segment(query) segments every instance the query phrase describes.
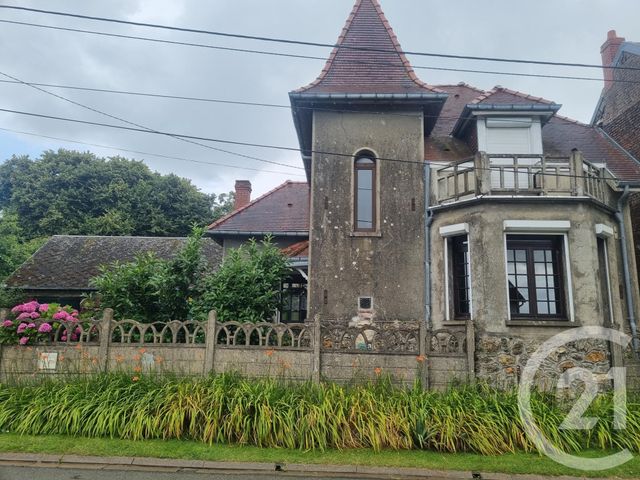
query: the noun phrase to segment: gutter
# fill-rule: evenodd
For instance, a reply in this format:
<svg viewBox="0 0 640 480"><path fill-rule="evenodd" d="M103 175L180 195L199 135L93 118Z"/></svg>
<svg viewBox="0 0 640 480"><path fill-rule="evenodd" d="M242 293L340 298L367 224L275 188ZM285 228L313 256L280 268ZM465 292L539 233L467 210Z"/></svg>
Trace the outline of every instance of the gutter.
<svg viewBox="0 0 640 480"><path fill-rule="evenodd" d="M629 185L625 185L623 193L618 200L617 210L614 214L618 224L620 235L621 250L622 254L623 272L625 287L625 292L627 307L627 319L631 329L633 348L636 355L639 353L639 347L637 325L635 315L635 308L633 298L633 293L631 283L629 264L629 257L626 227L623 214L623 209L627 204L627 200L630 193Z"/></svg>
<svg viewBox="0 0 640 480"><path fill-rule="evenodd" d="M293 231L279 232L251 231L229 230L215 230L209 230L206 232L212 236L262 236L271 235L274 237L309 237L309 231Z"/></svg>
<svg viewBox="0 0 640 480"><path fill-rule="evenodd" d="M424 162L424 198L425 220L424 234L425 238L424 243L425 247L424 280L425 312L425 323L427 330L431 330L432 326L431 317L431 250L430 239L431 227L433 220L433 213L430 208L430 188L431 174L430 163Z"/></svg>

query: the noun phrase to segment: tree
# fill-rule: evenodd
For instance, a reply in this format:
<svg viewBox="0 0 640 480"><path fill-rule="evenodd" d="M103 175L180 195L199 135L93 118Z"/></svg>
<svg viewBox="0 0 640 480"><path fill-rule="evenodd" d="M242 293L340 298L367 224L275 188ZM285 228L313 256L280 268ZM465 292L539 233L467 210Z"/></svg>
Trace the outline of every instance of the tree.
<svg viewBox="0 0 640 480"><path fill-rule="evenodd" d="M220 195L211 194L212 202L213 205L212 210L213 216L212 221L216 221L221 218L230 213L234 210L235 198L235 192L231 191L231 192L219 194Z"/></svg>
<svg viewBox="0 0 640 480"><path fill-rule="evenodd" d="M269 321L279 306L281 278L289 272L288 259L272 241L270 237L258 243L254 240L228 253L219 270L206 278L202 288L202 293L194 306L194 317L205 318L207 312L216 309L218 320L223 322L233 320L254 322Z"/></svg>
<svg viewBox="0 0 640 480"><path fill-rule="evenodd" d="M184 236L189 233L194 223L203 225L211 221L215 197L200 192L189 180L173 175L161 175L152 171L141 162L118 157L100 158L91 153L60 149L56 152L47 150L35 161L26 156L13 157L0 166L0 209L9 209L17 214L25 238L29 239L56 234Z"/></svg>
<svg viewBox="0 0 640 480"><path fill-rule="evenodd" d="M43 243L43 239L35 239L28 241L24 241L22 235L22 229L15 214L4 211L0 213L0 285L2 285L5 279L35 252Z"/></svg>

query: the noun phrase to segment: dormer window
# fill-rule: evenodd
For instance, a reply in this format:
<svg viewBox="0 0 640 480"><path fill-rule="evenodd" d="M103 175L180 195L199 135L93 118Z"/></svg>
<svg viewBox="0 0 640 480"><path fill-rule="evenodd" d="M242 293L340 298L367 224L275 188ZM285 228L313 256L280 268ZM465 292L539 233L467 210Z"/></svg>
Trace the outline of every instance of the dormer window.
<svg viewBox="0 0 640 480"><path fill-rule="evenodd" d="M354 163L354 230L361 232L373 232L377 229L376 216L376 161L374 156L369 152L362 152L356 156Z"/></svg>

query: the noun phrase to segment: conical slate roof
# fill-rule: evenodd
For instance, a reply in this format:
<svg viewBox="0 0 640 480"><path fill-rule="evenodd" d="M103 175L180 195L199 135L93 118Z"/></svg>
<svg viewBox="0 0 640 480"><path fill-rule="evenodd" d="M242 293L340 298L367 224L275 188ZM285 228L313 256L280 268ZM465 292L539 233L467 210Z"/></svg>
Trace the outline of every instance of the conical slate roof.
<svg viewBox="0 0 640 480"><path fill-rule="evenodd" d="M402 50L398 41L377 0L357 0L355 5L325 66L318 78L310 84L295 91L294 93L379 94L428 93L440 93L438 89L431 87L419 80Z"/></svg>

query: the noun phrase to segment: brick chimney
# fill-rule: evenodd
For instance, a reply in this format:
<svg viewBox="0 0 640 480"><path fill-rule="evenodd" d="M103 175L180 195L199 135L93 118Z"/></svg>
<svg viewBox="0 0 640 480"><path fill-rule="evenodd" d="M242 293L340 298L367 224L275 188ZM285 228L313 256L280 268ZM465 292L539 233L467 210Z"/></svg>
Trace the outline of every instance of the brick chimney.
<svg viewBox="0 0 640 480"><path fill-rule="evenodd" d="M235 185L235 199L234 210L237 210L249 204L251 200L251 193L252 191L251 182L247 180L236 180Z"/></svg>
<svg viewBox="0 0 640 480"><path fill-rule="evenodd" d="M610 30L607 35L607 39L601 47L602 67L611 66L622 43L626 41L624 37L618 37L615 30ZM614 73L614 69L604 68L604 80L605 82L604 89L607 90L613 85Z"/></svg>

